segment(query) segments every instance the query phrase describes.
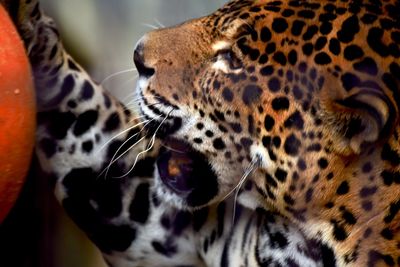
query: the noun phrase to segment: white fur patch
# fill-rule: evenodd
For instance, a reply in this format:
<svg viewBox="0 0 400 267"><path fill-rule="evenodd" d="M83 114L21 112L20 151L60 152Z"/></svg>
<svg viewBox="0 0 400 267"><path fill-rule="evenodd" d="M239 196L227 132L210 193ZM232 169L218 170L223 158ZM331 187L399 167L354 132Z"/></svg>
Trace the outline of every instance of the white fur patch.
<svg viewBox="0 0 400 267"><path fill-rule="evenodd" d="M255 144L251 146L250 150L250 154L252 158L258 158L260 159L259 163L261 168L266 169L270 169L273 165L273 163L270 157L266 148L265 148L260 144Z"/></svg>
<svg viewBox="0 0 400 267"><path fill-rule="evenodd" d="M222 71L224 73L230 73L239 74L242 70L243 69L238 69L232 70L228 65L225 60L221 59L220 59L213 63L212 68L217 71Z"/></svg>
<svg viewBox="0 0 400 267"><path fill-rule="evenodd" d="M148 87L149 82L147 78L139 77L138 81L137 82L137 86L139 90L142 90Z"/></svg>
<svg viewBox="0 0 400 267"><path fill-rule="evenodd" d="M232 45L229 42L225 41L218 41L213 44L212 43L212 48L214 51L218 51L226 49L227 49Z"/></svg>
<svg viewBox="0 0 400 267"><path fill-rule="evenodd" d="M215 62L212 66L213 69L217 71L221 71L225 73L229 73L231 71L228 65L223 60L219 60Z"/></svg>

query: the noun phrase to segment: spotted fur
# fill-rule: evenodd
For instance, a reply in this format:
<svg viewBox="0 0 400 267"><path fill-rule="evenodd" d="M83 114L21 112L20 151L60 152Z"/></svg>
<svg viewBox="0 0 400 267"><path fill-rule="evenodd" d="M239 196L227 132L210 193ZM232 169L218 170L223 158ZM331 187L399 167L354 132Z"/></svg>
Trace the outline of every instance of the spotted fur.
<svg viewBox="0 0 400 267"><path fill-rule="evenodd" d="M249 191L239 197L239 201L250 208L274 209L306 232L307 236L327 243L333 249L334 259L339 266L400 266L400 147L399 143L400 29L400 4L398 0L284 1L262 0L233 0L209 16L186 22L178 26L148 33L139 42L135 51L135 62L140 74L137 93L143 97L139 105L142 114L148 119L167 120L159 136L165 140L166 136L189 144L206 158L217 178L206 182L214 187L207 191L196 185L177 187L166 178L156 185L160 198L172 200L178 206L191 209L219 202L237 186L248 169L254 169L247 179ZM203 198L194 203L191 198L204 192Z"/></svg>
<svg viewBox="0 0 400 267"><path fill-rule="evenodd" d="M159 140L145 156L139 157L152 140L144 137L146 128L141 126L134 112L127 109L100 86L79 66L63 48L57 29L52 19L43 14L36 0L21 0L18 4L12 3L8 6L26 46L34 74L39 112L38 119L36 154L44 171L53 178L57 198L68 214L98 247L109 265L117 267L137 266L319 266L333 260L330 250L317 240L306 238L303 232L285 217L273 211L264 209L250 210L237 203L233 197L194 211L183 210L172 206L157 194L159 177L156 162L160 155ZM135 168L131 168L135 161Z"/></svg>

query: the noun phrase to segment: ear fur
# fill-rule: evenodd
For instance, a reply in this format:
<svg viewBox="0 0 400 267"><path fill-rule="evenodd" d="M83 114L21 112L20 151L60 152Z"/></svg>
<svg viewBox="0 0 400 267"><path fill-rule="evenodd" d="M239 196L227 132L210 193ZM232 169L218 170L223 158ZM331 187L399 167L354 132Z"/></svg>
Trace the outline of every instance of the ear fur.
<svg viewBox="0 0 400 267"><path fill-rule="evenodd" d="M347 155L354 154L360 154L365 145L376 142L390 130L396 113L396 109L390 99L381 91L368 88L366 89L360 88L357 92L346 97L325 101L323 119L328 125L332 131L333 140L340 140L332 146L336 151Z"/></svg>

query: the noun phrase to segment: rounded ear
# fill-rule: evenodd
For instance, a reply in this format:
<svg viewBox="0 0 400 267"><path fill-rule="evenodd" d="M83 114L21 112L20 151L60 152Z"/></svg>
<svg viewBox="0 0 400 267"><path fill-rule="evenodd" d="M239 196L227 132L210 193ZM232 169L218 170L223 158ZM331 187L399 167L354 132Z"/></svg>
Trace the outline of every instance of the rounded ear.
<svg viewBox="0 0 400 267"><path fill-rule="evenodd" d="M347 155L352 154L359 154L367 144L376 142L389 133L393 129L393 124L397 117L397 110L392 102L382 89L368 88L358 88L357 92L344 97L338 97L330 99L325 99L323 109L322 120L327 123L334 140L340 140L332 145L334 150Z"/></svg>

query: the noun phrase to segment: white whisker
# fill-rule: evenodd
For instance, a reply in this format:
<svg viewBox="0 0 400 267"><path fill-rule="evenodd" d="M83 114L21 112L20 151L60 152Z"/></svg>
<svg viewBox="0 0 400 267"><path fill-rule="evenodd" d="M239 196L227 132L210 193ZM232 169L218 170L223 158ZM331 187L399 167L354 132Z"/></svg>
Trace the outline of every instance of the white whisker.
<svg viewBox="0 0 400 267"><path fill-rule="evenodd" d="M102 85L107 81L112 78L119 75L131 72L133 72L137 71L136 68L130 68L132 69L123 70L115 73L108 76L104 79L103 78L102 82L99 84Z"/></svg>
<svg viewBox="0 0 400 267"><path fill-rule="evenodd" d="M183 154L186 152L178 150L166 145L163 143L161 145L171 151L172 151Z"/></svg>
<svg viewBox="0 0 400 267"><path fill-rule="evenodd" d="M120 85L122 89L123 88L125 88L129 83L129 86L132 86L133 89L134 85L133 83L136 83L135 79L136 80L138 78L138 74L135 75L135 76L129 79ZM130 98L135 96L138 93L134 91L136 90L132 90L132 92L127 94L122 100L122 101L124 104L127 100L128 102ZM132 84L130 84L131 83L132 81Z"/></svg>
<svg viewBox="0 0 400 267"><path fill-rule="evenodd" d="M143 152L138 153L135 159L133 166L129 169L127 173L123 175L118 177L113 177L116 178L122 178L126 176L131 172L132 172L136 165L140 156L143 154L144 154L151 150L154 146L155 142L155 138L158 131L161 127L163 123L167 120L170 114L173 110L172 108L165 117L160 123L159 125L156 129L146 149L147 150L141 151ZM131 148L127 149L130 150L130 149Z"/></svg>
<svg viewBox="0 0 400 267"><path fill-rule="evenodd" d="M125 105L129 106L135 104L144 98L142 97L138 97L140 98L133 99L126 103Z"/></svg>
<svg viewBox="0 0 400 267"><path fill-rule="evenodd" d="M160 27L147 23L141 23L142 26L145 26L155 30L159 29Z"/></svg>
<svg viewBox="0 0 400 267"><path fill-rule="evenodd" d="M145 99L141 96L140 96L136 98L131 100L130 101L125 104L128 105L134 104L143 99ZM157 100L162 100L162 98L156 96L152 96Z"/></svg>
<svg viewBox="0 0 400 267"><path fill-rule="evenodd" d="M251 161L249 166L246 168L244 173L240 179L237 185L222 198L222 200L224 200L230 196L234 191L235 193L234 202L232 218L232 223L234 223L234 220L236 212L236 203L239 192L239 191L241 187L248 177L259 163L260 162L260 158L256 157Z"/></svg>
<svg viewBox="0 0 400 267"><path fill-rule="evenodd" d="M129 103L125 105L126 108L130 110L136 110L138 108L138 104L136 103ZM163 103L159 102L156 103L148 104L147 103L146 107L150 107L159 105L163 105Z"/></svg>
<svg viewBox="0 0 400 267"><path fill-rule="evenodd" d="M142 121L139 119L146 118L146 115L141 115L143 116L135 117L134 117L127 122L129 124L130 124L136 121L140 121L136 123L140 123L142 124L148 122L146 121L150 121L148 120ZM131 111L130 109L124 108L127 110Z"/></svg>
<svg viewBox="0 0 400 267"><path fill-rule="evenodd" d="M120 87L123 88L127 85L134 82L137 78L138 78L139 74L135 74L134 76L130 78L126 81L121 84Z"/></svg>
<svg viewBox="0 0 400 267"><path fill-rule="evenodd" d="M132 103L130 104L126 104L125 107L126 109L131 110L135 110L137 108L137 104L136 103ZM145 105L148 107L156 106L158 105L162 105L162 103L152 103L154 104Z"/></svg>
<svg viewBox="0 0 400 267"><path fill-rule="evenodd" d="M120 136L134 128L150 121L151 120L144 120L146 121L141 121L138 123L134 125L129 127L121 132L110 138L110 140L109 140L100 147L98 151L99 152L105 148L108 144L116 138ZM141 117L137 117L133 119L132 120L132 121L138 119L145 117L146 116L139 116Z"/></svg>
<svg viewBox="0 0 400 267"><path fill-rule="evenodd" d="M125 103L126 101L127 103L128 104L132 101L138 101L144 97L141 96L137 97L137 93L138 92L134 91L130 93L125 96L122 101ZM132 98L134 99L131 99Z"/></svg>
<svg viewBox="0 0 400 267"><path fill-rule="evenodd" d="M143 140L147 137L145 136L144 136L127 149L117 157L118 153L124 146L127 143L142 132L148 124L160 117L162 116L160 114L159 116L154 118L150 120L147 120L146 123L139 132L130 137L122 143L114 154L110 161L110 162L106 168L101 172L99 176L101 176L105 171L105 177L109 176L108 175L108 172L111 166L122 157Z"/></svg>
<svg viewBox="0 0 400 267"><path fill-rule="evenodd" d="M106 169L105 177L109 176L108 175L109 170L112 165L113 164L117 161L127 153L134 147L137 145L147 137L145 136L142 137L137 141L125 151L119 155L117 158L116 156L120 150L121 150L123 146L133 138L136 136L131 136L133 137L128 138L118 149L115 153Z"/></svg>
<svg viewBox="0 0 400 267"><path fill-rule="evenodd" d="M154 20L160 27L161 28L166 28L166 26L161 23L157 18L154 18Z"/></svg>

